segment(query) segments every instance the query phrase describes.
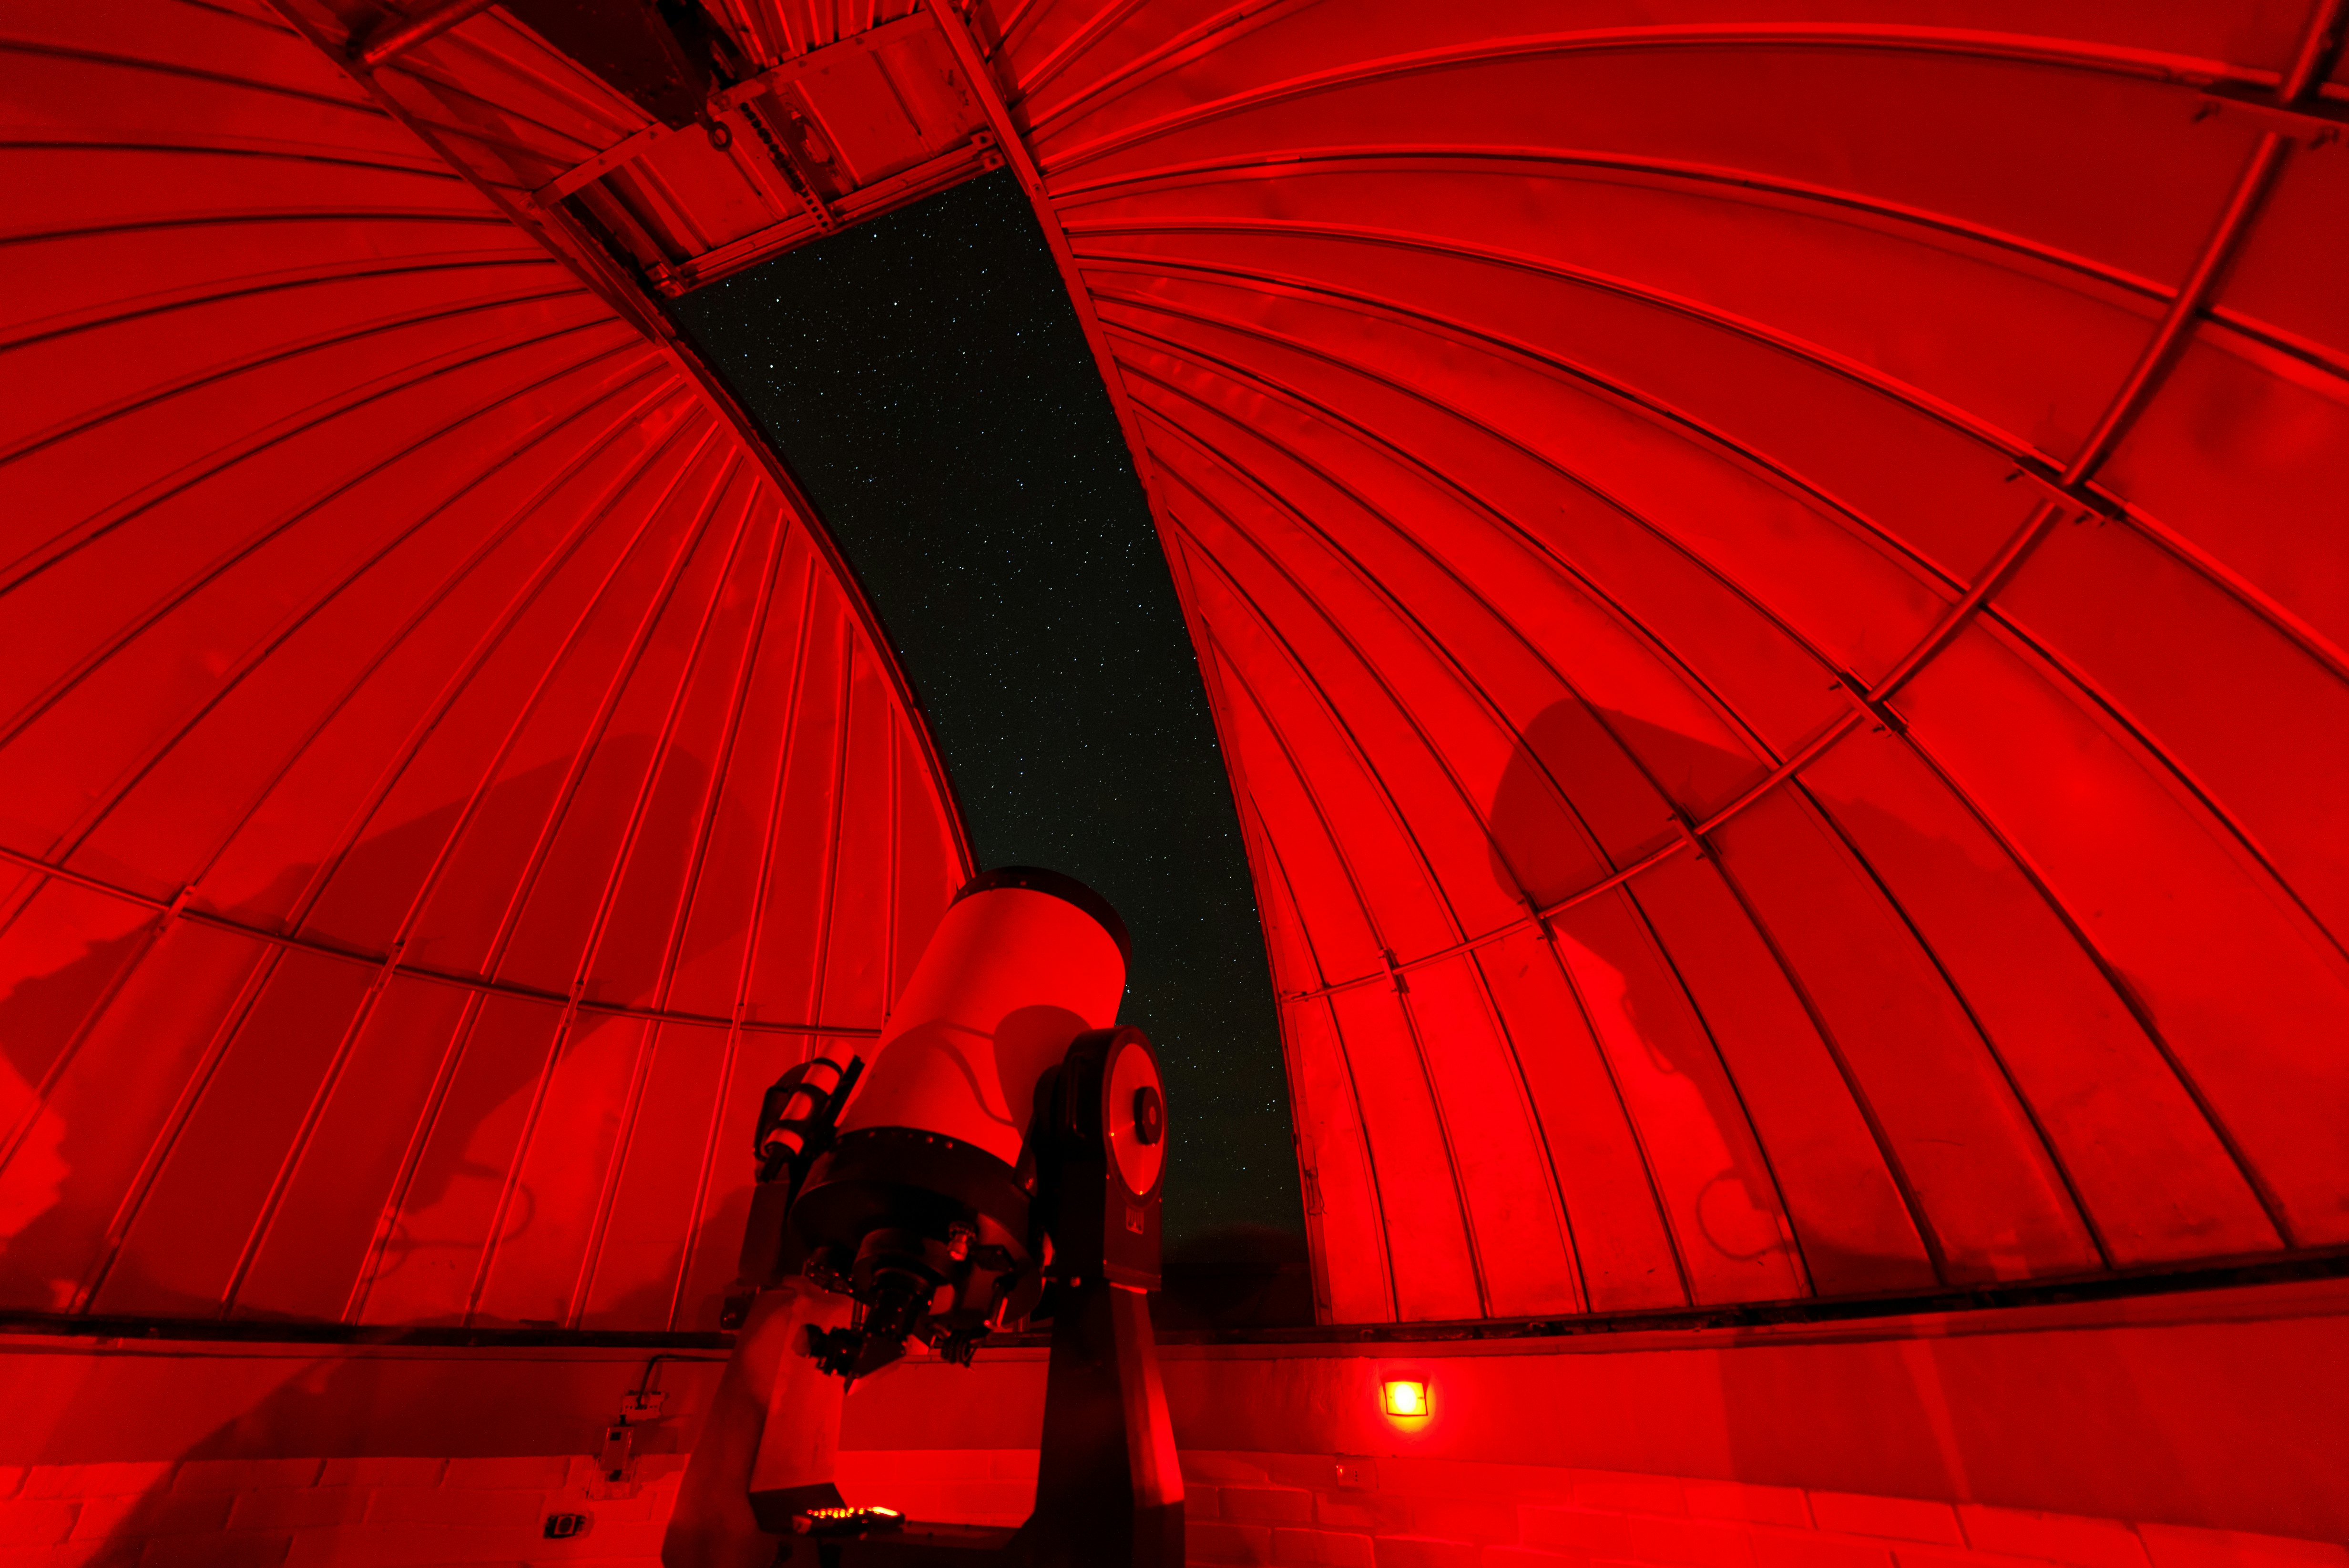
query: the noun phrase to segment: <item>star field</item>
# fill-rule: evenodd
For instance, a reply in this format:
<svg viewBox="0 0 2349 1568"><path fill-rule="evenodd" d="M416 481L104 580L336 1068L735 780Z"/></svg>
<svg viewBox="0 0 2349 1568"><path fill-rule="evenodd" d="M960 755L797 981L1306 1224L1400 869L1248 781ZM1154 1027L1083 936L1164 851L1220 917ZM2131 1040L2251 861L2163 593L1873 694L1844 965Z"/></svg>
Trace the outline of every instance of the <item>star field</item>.
<svg viewBox="0 0 2349 1568"><path fill-rule="evenodd" d="M936 737L980 865L1036 864L1078 876L1112 902L1131 929L1135 956L1121 1018L1147 1030L1166 1066L1171 1161L1164 1216L1169 1243L1236 1224L1302 1226L1273 999L1237 819L1197 668L1145 501L1081 331L1027 202L1009 174L998 172L684 297L674 310L797 474L878 610Z"/></svg>

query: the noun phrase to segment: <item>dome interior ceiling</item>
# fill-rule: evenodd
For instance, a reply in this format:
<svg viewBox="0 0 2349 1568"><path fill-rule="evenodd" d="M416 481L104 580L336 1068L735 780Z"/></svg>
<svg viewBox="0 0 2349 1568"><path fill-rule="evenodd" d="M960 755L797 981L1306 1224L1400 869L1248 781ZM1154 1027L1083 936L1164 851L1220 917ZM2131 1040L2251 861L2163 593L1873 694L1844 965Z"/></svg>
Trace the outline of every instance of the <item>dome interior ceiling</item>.
<svg viewBox="0 0 2349 1568"><path fill-rule="evenodd" d="M2319 1253L2349 1244L2349 593L2338 456L2349 448L2349 108L2328 8L2296 3L1841 7L1507 5L986 0L974 9L719 0L712 12L760 70L926 15L996 152L1032 179L1144 483L1233 777L1274 975L1324 1320L1502 1318L1952 1289ZM27 1309L698 1328L740 1233L741 1118L812 1032L868 1030L968 860L943 777L869 611L783 471L655 306L597 193L660 171L623 151L647 117L494 9L359 78L333 57L370 13L143 0L121 19L37 5L9 25L8 384L0 449L0 1032L6 1295ZM664 210L683 233L700 197L672 182Z"/></svg>

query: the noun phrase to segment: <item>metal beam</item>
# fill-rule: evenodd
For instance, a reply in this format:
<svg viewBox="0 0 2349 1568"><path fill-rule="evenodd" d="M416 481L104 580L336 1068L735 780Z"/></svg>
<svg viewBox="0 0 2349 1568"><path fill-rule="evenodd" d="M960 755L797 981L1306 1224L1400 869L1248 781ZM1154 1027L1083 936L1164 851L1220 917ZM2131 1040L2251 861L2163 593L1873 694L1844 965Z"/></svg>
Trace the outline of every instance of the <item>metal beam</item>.
<svg viewBox="0 0 2349 1568"><path fill-rule="evenodd" d="M784 62L713 95L709 107L714 118L738 110L761 95L779 88L812 71L826 68L848 57L874 52L926 24L915 13ZM560 175L533 194L543 206L565 197L623 165L642 157L668 137L683 134L657 120ZM458 0L460 5L471 5L473 0Z"/></svg>
<svg viewBox="0 0 2349 1568"><path fill-rule="evenodd" d="M445 0L360 45L355 38L352 57L359 69L371 73L489 7L495 0Z"/></svg>
<svg viewBox="0 0 2349 1568"><path fill-rule="evenodd" d="M1160 511L1139 420L1065 231L1051 202L1041 171L1023 141L988 63L951 0L925 0L971 90L978 96L1005 160L1030 201L1091 349L1154 514Z"/></svg>
<svg viewBox="0 0 2349 1568"><path fill-rule="evenodd" d="M402 976L437 985L561 1006L574 1006L571 994L406 963L395 953L367 951L273 930L187 904L185 892L171 899L143 892L0 845L0 861L100 894L141 906L175 918L273 946L377 969L388 976ZM674 1012L664 1009L579 1000L574 1005L579 1012L724 1029L738 1026L748 1032L803 1036L877 1037L879 1028L872 1026L733 1020L726 1016Z"/></svg>

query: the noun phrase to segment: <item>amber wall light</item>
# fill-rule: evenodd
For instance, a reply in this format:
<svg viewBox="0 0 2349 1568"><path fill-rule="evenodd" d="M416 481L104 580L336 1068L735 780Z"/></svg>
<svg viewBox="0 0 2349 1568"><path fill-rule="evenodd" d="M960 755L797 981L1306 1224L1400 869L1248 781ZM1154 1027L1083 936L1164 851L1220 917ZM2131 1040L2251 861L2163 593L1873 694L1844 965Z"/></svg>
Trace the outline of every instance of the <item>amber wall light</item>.
<svg viewBox="0 0 2349 1568"><path fill-rule="evenodd" d="M1399 1418L1424 1418L1431 1414L1428 1385L1424 1380L1390 1379L1382 1382L1381 1387L1381 1408L1388 1416Z"/></svg>

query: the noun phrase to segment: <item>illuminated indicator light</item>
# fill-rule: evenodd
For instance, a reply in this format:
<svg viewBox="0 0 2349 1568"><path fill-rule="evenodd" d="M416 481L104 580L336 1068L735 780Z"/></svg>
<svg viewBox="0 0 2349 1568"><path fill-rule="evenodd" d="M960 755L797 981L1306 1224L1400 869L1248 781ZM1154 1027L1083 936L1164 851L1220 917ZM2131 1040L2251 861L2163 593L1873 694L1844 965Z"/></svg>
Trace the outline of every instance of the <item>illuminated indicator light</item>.
<svg viewBox="0 0 2349 1568"><path fill-rule="evenodd" d="M880 1520L885 1521L903 1518L899 1511L884 1506L869 1505L865 1506L824 1506L803 1511L811 1520L829 1522L847 1521Z"/></svg>
<svg viewBox="0 0 2349 1568"><path fill-rule="evenodd" d="M1416 1380L1392 1380L1382 1383L1381 1398L1384 1412L1391 1416L1410 1418L1425 1417L1430 1413L1427 1383Z"/></svg>
<svg viewBox="0 0 2349 1568"><path fill-rule="evenodd" d="M873 1531L895 1529L903 1524L905 1517L898 1510L879 1506L823 1506L803 1511L792 1519L792 1528L795 1533L821 1536L858 1535Z"/></svg>

